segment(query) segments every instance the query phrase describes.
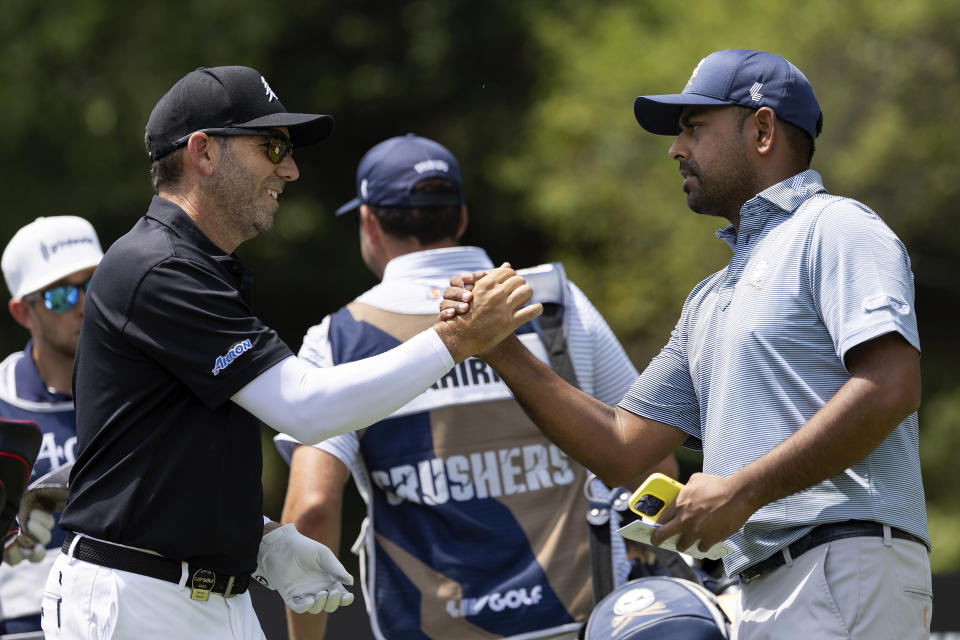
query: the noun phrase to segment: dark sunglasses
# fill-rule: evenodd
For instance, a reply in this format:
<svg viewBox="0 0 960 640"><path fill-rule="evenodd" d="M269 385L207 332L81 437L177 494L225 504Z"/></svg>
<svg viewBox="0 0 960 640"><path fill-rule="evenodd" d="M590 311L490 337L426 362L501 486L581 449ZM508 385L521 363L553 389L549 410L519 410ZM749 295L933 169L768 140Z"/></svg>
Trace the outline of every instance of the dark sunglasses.
<svg viewBox="0 0 960 640"><path fill-rule="evenodd" d="M226 128L210 128L197 131L211 135L236 136L263 136L267 137L266 150L268 158L275 164L280 164L286 156L292 152L294 143L282 132L275 129L252 129L228 127ZM190 136L197 132L192 133L182 137L174 143L174 148L178 148L186 143Z"/></svg>
<svg viewBox="0 0 960 640"><path fill-rule="evenodd" d="M46 290L24 296L25 299L42 298L45 307L54 313L61 314L68 312L76 306L79 300L79 293L81 289L86 292L90 283L90 279L79 285L68 284L58 285Z"/></svg>

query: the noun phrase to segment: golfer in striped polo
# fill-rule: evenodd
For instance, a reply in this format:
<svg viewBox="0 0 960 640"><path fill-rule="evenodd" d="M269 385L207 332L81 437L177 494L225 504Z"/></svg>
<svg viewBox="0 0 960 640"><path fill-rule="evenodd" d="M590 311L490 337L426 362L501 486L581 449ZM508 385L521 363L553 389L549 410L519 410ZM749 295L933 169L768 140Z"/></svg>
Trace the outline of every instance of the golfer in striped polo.
<svg viewBox="0 0 960 640"><path fill-rule="evenodd" d="M703 474L693 474L653 539L656 544L677 535L680 549L726 541L732 552L723 558L727 574L742 578L738 639L861 638L898 640L928 637L932 610L929 539L919 461L917 409L920 401L919 344L910 261L903 245L885 223L863 203L829 194L819 174L808 167L823 118L812 87L802 73L782 57L761 51L718 50L701 60L681 94L637 97L634 116L651 133L675 136L668 155L677 161L688 206L697 213L727 218L731 223L716 234L734 251L730 264L694 287L669 340L614 410L566 386L509 338L485 356L552 440L611 485L619 485L643 473L678 445L703 449ZM457 279L446 293L448 309L471 301Z"/></svg>

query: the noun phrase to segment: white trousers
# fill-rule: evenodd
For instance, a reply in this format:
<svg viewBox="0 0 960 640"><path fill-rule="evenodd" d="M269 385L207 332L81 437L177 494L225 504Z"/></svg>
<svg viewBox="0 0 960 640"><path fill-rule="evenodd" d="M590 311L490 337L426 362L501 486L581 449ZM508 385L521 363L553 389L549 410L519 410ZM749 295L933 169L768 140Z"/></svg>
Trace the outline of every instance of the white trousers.
<svg viewBox="0 0 960 640"><path fill-rule="evenodd" d="M42 626L47 640L185 640L192 638L207 640L265 640L248 592L228 598L210 592L207 602L192 600L190 587L123 571L113 570L60 554L53 564L44 589L42 604Z"/></svg>
<svg viewBox="0 0 960 640"><path fill-rule="evenodd" d="M883 537L853 537L819 545L783 566L741 586L740 599L735 626L735 640L832 640L836 639L909 640L928 638L933 611L932 600L932 581L927 549L922 543L892 537Z"/></svg>

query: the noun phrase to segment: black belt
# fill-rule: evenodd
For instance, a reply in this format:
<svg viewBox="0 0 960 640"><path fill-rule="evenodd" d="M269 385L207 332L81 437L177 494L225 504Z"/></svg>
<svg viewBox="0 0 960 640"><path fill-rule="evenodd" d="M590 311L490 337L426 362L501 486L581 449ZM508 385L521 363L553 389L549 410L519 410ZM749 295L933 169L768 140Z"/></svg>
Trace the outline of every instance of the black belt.
<svg viewBox="0 0 960 640"><path fill-rule="evenodd" d="M846 538L867 536L872 537L882 537L884 525L877 522L856 520L824 524L814 528L810 532L787 547L792 558L796 558L809 550L822 544ZM739 575L741 581L748 582L787 563L782 550L767 558L741 571ZM926 545L921 538L891 526L890 530L893 538L910 540Z"/></svg>
<svg viewBox="0 0 960 640"><path fill-rule="evenodd" d="M83 561L113 569L135 573L149 577L179 584L182 576L182 563L168 558L81 536L74 546L72 557ZM189 564L186 585L192 588L192 598L206 601L205 591L223 594L227 597L244 593L249 586L250 574L230 576ZM68 554L76 533L68 532L61 549L64 554Z"/></svg>

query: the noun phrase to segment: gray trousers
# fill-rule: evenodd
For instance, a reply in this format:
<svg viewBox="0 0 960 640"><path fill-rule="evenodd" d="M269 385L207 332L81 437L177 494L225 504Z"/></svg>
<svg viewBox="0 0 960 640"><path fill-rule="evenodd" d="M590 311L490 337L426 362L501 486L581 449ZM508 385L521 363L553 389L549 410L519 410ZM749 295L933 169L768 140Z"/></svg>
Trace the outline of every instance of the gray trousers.
<svg viewBox="0 0 960 640"><path fill-rule="evenodd" d="M735 625L735 640L831 640L836 639L907 640L928 639L932 614L932 581L927 548L918 542L892 538L887 526L884 537L857 537L843 539L817 546L794 560L785 552L786 565L742 585Z"/></svg>

